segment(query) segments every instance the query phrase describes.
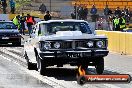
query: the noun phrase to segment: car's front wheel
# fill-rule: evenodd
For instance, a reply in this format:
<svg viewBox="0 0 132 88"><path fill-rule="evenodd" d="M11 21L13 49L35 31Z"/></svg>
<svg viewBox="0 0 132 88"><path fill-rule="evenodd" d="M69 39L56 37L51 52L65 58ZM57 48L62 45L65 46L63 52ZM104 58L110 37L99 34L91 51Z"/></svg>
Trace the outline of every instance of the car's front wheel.
<svg viewBox="0 0 132 88"><path fill-rule="evenodd" d="M44 60L40 59L38 55L37 58L37 68L40 74L43 75L44 75L46 71L46 67L44 63Z"/></svg>
<svg viewBox="0 0 132 88"><path fill-rule="evenodd" d="M95 67L96 69L97 74L103 74L104 68L104 59L105 58L101 57L97 59Z"/></svg>

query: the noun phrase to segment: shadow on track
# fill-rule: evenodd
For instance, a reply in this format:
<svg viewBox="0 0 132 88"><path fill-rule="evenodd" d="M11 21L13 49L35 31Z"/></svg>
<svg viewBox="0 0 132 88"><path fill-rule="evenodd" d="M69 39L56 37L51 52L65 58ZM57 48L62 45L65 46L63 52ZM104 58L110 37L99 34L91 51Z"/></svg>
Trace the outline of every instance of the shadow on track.
<svg viewBox="0 0 132 88"><path fill-rule="evenodd" d="M59 80L72 81L76 81L76 77L77 69L73 68L75 69L71 68L73 69L69 68L71 69L65 68L48 68L46 69L47 73L46 71L45 76L52 77L54 77Z"/></svg>
<svg viewBox="0 0 132 88"><path fill-rule="evenodd" d="M59 80L72 81L76 81L77 79L76 80L76 75L78 71L77 72L77 68L48 68L47 67L46 72L44 76L53 77ZM87 76L89 74L96 74L95 68L88 68L86 72ZM104 73L102 74L121 74L115 71L112 71L104 70Z"/></svg>

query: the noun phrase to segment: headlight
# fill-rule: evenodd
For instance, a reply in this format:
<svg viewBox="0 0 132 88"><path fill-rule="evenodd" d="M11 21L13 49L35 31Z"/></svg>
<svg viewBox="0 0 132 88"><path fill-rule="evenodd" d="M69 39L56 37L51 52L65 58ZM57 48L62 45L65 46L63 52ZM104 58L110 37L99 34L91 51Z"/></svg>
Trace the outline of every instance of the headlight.
<svg viewBox="0 0 132 88"><path fill-rule="evenodd" d="M87 44L88 47L93 47L94 44L93 41L89 41Z"/></svg>
<svg viewBox="0 0 132 88"><path fill-rule="evenodd" d="M51 43L50 42L45 42L47 43L44 43L43 47L45 47L43 48L47 50L51 48Z"/></svg>
<svg viewBox="0 0 132 88"><path fill-rule="evenodd" d="M59 47L60 49L60 43L56 42L55 44L54 42L54 48L58 49Z"/></svg>
<svg viewBox="0 0 132 88"><path fill-rule="evenodd" d="M104 42L102 41L97 41L96 45L98 45L96 46L100 48L104 47Z"/></svg>

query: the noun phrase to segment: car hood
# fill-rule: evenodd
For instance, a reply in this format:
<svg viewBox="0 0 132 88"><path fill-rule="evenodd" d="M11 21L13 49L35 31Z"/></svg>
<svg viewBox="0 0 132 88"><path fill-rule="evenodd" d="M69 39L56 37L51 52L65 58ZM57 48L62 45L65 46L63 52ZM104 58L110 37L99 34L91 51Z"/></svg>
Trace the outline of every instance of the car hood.
<svg viewBox="0 0 132 88"><path fill-rule="evenodd" d="M0 34L7 33L18 33L20 32L16 29L10 29L12 30L8 29L10 30L6 29L0 29Z"/></svg>
<svg viewBox="0 0 132 88"><path fill-rule="evenodd" d="M98 35L90 34L75 32L66 32L68 33L64 32L61 34L62 33L57 33L52 35L44 36L39 37L40 42L41 41L50 40L69 40L82 39L89 39L102 38L108 38L104 35Z"/></svg>

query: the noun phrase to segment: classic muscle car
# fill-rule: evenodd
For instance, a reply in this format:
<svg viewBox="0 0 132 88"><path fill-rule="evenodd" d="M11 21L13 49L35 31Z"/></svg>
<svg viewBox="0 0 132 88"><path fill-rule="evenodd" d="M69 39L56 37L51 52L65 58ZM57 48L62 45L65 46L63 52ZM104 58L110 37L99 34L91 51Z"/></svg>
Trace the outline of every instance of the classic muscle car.
<svg viewBox="0 0 132 88"><path fill-rule="evenodd" d="M42 21L35 24L31 38L30 38L25 42L24 46L24 50L25 54L24 53L25 58L27 61L28 65L28 69L33 69L33 66L36 66L38 71L41 73L39 74L44 74L46 71L46 67L56 65L59 67L64 65L65 64L69 64L72 66L80 66L80 65L85 69L87 69L88 65L95 66L98 74L102 74L104 69L104 56L107 56L109 51L107 49L107 37L103 35L96 35L95 32L92 32L89 26L88 22L81 20L72 20L66 19L68 20L56 20Z"/></svg>

